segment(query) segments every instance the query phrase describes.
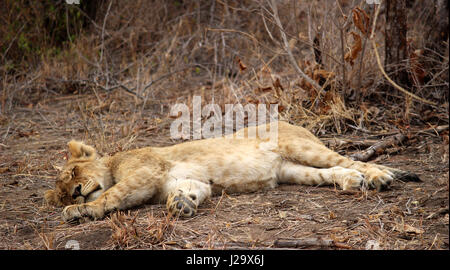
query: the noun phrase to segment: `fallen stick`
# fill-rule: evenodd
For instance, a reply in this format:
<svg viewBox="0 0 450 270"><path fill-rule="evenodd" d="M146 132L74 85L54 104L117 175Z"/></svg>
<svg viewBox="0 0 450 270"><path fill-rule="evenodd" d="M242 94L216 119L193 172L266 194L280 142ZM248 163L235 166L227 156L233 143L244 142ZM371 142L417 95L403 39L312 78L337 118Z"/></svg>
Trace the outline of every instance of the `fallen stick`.
<svg viewBox="0 0 450 270"><path fill-rule="evenodd" d="M328 147L334 149L334 150L339 149L339 150L351 148L356 148L360 149L361 148L365 148L369 147L378 142L378 140L372 140L370 139L362 140L342 139L331 138L333 139L329 139L321 140L326 143Z"/></svg>
<svg viewBox="0 0 450 270"><path fill-rule="evenodd" d="M431 219L443 214L449 213L449 208L447 207L445 208L443 208L434 213L433 213L426 217L426 219Z"/></svg>
<svg viewBox="0 0 450 270"><path fill-rule="evenodd" d="M274 247L281 248L304 248L313 247L328 248L335 247L340 248L351 249L351 246L341 243L339 243L335 241L330 239L316 238L306 238L302 239L279 239L275 240L274 245Z"/></svg>
<svg viewBox="0 0 450 270"><path fill-rule="evenodd" d="M446 187L442 187L444 188L441 188L437 190L431 194L429 194L426 198L422 199L419 200L419 205L424 206L425 203L434 196L438 193L442 191L445 191Z"/></svg>
<svg viewBox="0 0 450 270"><path fill-rule="evenodd" d="M365 150L361 152L357 153L351 155L350 158L356 161L362 161L364 162L369 160L373 155L379 151L396 144L402 143L406 138L406 136L400 133L393 136L391 136L382 141L376 143L371 146Z"/></svg>
<svg viewBox="0 0 450 270"><path fill-rule="evenodd" d="M449 129L449 125L441 125L443 126L439 126L433 127L423 130L418 131L416 135L418 134L425 133L430 132L428 131L433 131L437 133L440 133L441 132Z"/></svg>

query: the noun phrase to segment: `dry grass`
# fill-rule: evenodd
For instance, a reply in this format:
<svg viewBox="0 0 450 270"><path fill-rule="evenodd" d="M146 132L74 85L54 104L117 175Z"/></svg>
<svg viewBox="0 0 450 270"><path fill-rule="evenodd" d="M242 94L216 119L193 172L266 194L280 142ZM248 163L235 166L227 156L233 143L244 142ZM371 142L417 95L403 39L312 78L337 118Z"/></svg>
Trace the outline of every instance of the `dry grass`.
<svg viewBox="0 0 450 270"><path fill-rule="evenodd" d="M119 1L104 7L105 14L99 17L89 31L70 43L58 56L43 55L39 69L30 69L23 73L11 74L4 72L1 108L3 113L8 113L15 105L32 106L56 94L71 94L94 93L96 98L76 108L82 113L99 114L113 106L104 98L113 92L124 91L135 96L133 111L141 117L144 109L170 102L189 102L189 96L193 94L201 95L205 103L215 102L222 107L226 104L268 103L279 102L282 117L313 128L315 132L330 130L339 134L347 132L348 123L362 129L370 129L372 125L367 117L359 117L359 112L381 103L391 112L384 117L402 120L395 124L408 125L417 122L425 122L414 111L427 111L431 108L410 101L399 93L385 92L373 52L367 44L367 39L351 18L356 7L362 8L370 16L370 6L360 3L327 1L323 3L313 1L309 5L290 2L279 4L278 10L289 44L289 48L296 57L300 68L317 83L321 84L326 91L321 94L295 72L284 50L279 29L274 20L269 4L264 1L245 1L238 4L219 1L202 1L190 4L174 2L153 4L143 1L129 3ZM414 70L418 65L426 70L429 80L411 89L417 95L440 102L444 109L434 108L435 112L448 121L445 108L448 108L448 95L440 89L448 87L448 56L432 51L426 52L426 42L413 33L426 31L427 18L419 19L412 16L411 45L419 50L403 68ZM354 36L360 37L363 48L354 57L352 65L344 59L354 45ZM384 22L381 16L376 31L376 43L383 44L382 26ZM404 104L398 113L394 111L399 101ZM314 46L321 51L320 57L313 55ZM131 118L131 124L124 132L133 128L135 118ZM336 46L338 40L342 41L343 46Z"/></svg>

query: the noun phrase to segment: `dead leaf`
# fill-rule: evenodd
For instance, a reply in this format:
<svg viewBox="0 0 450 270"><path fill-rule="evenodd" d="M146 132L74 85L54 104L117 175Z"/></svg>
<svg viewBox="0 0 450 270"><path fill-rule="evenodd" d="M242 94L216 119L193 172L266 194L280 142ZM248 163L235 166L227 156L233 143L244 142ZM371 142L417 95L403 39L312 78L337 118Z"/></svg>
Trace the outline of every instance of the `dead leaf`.
<svg viewBox="0 0 450 270"><path fill-rule="evenodd" d="M410 65L411 73L408 75L412 76L412 82L413 80L416 85L423 85L424 83L425 78L427 75L427 73L424 68L422 64L420 63L419 58L423 53L423 51L421 50L416 50L411 52L409 56L410 60Z"/></svg>
<svg viewBox="0 0 450 270"><path fill-rule="evenodd" d="M259 87L255 89L254 88L254 93L258 95L259 95L263 94L268 93L273 90L272 86L264 86L266 87L262 86L264 87ZM259 102L250 102L253 103L258 104L261 102L257 101ZM249 98L246 99L249 100Z"/></svg>
<svg viewBox="0 0 450 270"><path fill-rule="evenodd" d="M273 87L274 85L275 89L282 89L280 90L284 91L284 89L280 82L280 79L279 78L275 78L277 79L273 82Z"/></svg>
<svg viewBox="0 0 450 270"><path fill-rule="evenodd" d="M329 219L335 219L336 218L336 214L334 212L330 211L329 212Z"/></svg>
<svg viewBox="0 0 450 270"><path fill-rule="evenodd" d="M355 25L364 35L368 34L370 19L366 12L358 7L352 10L352 18Z"/></svg>
<svg viewBox="0 0 450 270"><path fill-rule="evenodd" d="M318 81L320 78L327 79L335 77L335 73L333 72L321 69L316 69L315 71L314 69L314 74L313 76L314 80Z"/></svg>
<svg viewBox="0 0 450 270"><path fill-rule="evenodd" d="M291 51L292 50L293 50L297 41L296 39L292 38L288 43L288 45Z"/></svg>
<svg viewBox="0 0 450 270"><path fill-rule="evenodd" d="M287 214L287 211L279 211L279 217L283 219L286 218Z"/></svg>
<svg viewBox="0 0 450 270"><path fill-rule="evenodd" d="M355 25L361 32L365 34L366 32L366 30L362 22L360 13L355 9L353 9L352 12L352 18Z"/></svg>
<svg viewBox="0 0 450 270"><path fill-rule="evenodd" d="M259 100L252 97L245 97L245 98L247 102L247 103L252 104L260 104L260 101Z"/></svg>
<svg viewBox="0 0 450 270"><path fill-rule="evenodd" d="M243 63L239 57L236 58L239 65L239 67L241 72L245 71L247 68L247 66Z"/></svg>
<svg viewBox="0 0 450 270"><path fill-rule="evenodd" d="M354 42L349 52L347 52L344 58L345 61L350 63L352 66L354 63L353 61L357 58L360 51L362 51L362 43L360 35L352 31L351 33L353 37L354 41Z"/></svg>
<svg viewBox="0 0 450 270"><path fill-rule="evenodd" d="M18 131L18 136L21 137L29 137L36 133L34 130L30 130L32 131Z"/></svg>
<svg viewBox="0 0 450 270"><path fill-rule="evenodd" d="M173 114L169 115L169 118L176 119L182 116L182 112L180 110L177 115L171 115Z"/></svg>

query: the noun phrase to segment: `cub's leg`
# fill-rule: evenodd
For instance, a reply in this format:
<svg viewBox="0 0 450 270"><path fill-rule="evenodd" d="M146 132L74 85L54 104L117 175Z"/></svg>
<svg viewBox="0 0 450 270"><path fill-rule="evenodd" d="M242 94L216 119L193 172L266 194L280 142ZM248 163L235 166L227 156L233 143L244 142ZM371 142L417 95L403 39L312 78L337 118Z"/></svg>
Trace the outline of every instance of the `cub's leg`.
<svg viewBox="0 0 450 270"><path fill-rule="evenodd" d="M418 177L414 174L395 169L393 169L383 166L358 161L354 161L335 152L329 149L325 146L307 139L298 138L298 139L291 138L289 141L279 141L279 151L283 158L303 165L321 168L329 168L337 166L350 169L354 169L364 174L366 184L370 187L382 190L388 187L394 178L409 181L417 181Z"/></svg>
<svg viewBox="0 0 450 270"><path fill-rule="evenodd" d="M337 184L344 190L355 188L359 188L364 182L364 177L362 173L353 169L348 169L341 167L322 168L320 169L297 164L284 160L280 167L280 170L278 174L278 179L279 183L292 183L308 185L332 185Z"/></svg>
<svg viewBox="0 0 450 270"><path fill-rule="evenodd" d="M70 223L77 223L81 218L98 219L103 218L107 213L116 210L123 210L143 204L154 196L160 187L164 176L164 174L158 175L148 168L141 168L132 175L122 180L101 194L98 198L93 201L85 203L66 206L62 213L63 220L64 220Z"/></svg>
<svg viewBox="0 0 450 270"><path fill-rule="evenodd" d="M199 205L207 198L211 196L211 187L210 185L197 180L187 179L179 179L173 178L167 182L164 186L163 190L167 195L167 199L166 204L169 212L174 215L179 215L183 217L191 217L196 214L198 205Z"/></svg>

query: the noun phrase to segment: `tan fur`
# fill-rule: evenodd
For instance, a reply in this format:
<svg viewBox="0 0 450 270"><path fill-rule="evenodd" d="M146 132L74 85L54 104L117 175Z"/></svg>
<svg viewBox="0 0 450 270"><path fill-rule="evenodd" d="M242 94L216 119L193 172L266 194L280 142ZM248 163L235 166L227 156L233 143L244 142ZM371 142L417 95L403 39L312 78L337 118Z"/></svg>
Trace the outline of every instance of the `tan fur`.
<svg viewBox="0 0 450 270"><path fill-rule="evenodd" d="M198 206L207 198L224 190L228 192L251 192L274 187L279 183L292 183L310 185L336 185L345 190L363 186L381 189L387 187L396 175L408 174L402 171L378 165L353 161L326 148L321 141L305 129L281 121L272 124L278 124L278 141L272 142L266 138L247 138L257 127L245 128L229 136L188 142L168 147L148 147L119 153L113 156L99 157L94 148L77 141L70 141L68 145L71 156L61 173L54 189L45 192L45 198L48 203L61 206L67 205L63 211L63 219L67 221L77 220L86 217L95 219L104 217L106 213L116 210L121 210L140 205L151 200L165 202L170 213L188 217L195 214ZM271 126L267 125L266 130Z"/></svg>

